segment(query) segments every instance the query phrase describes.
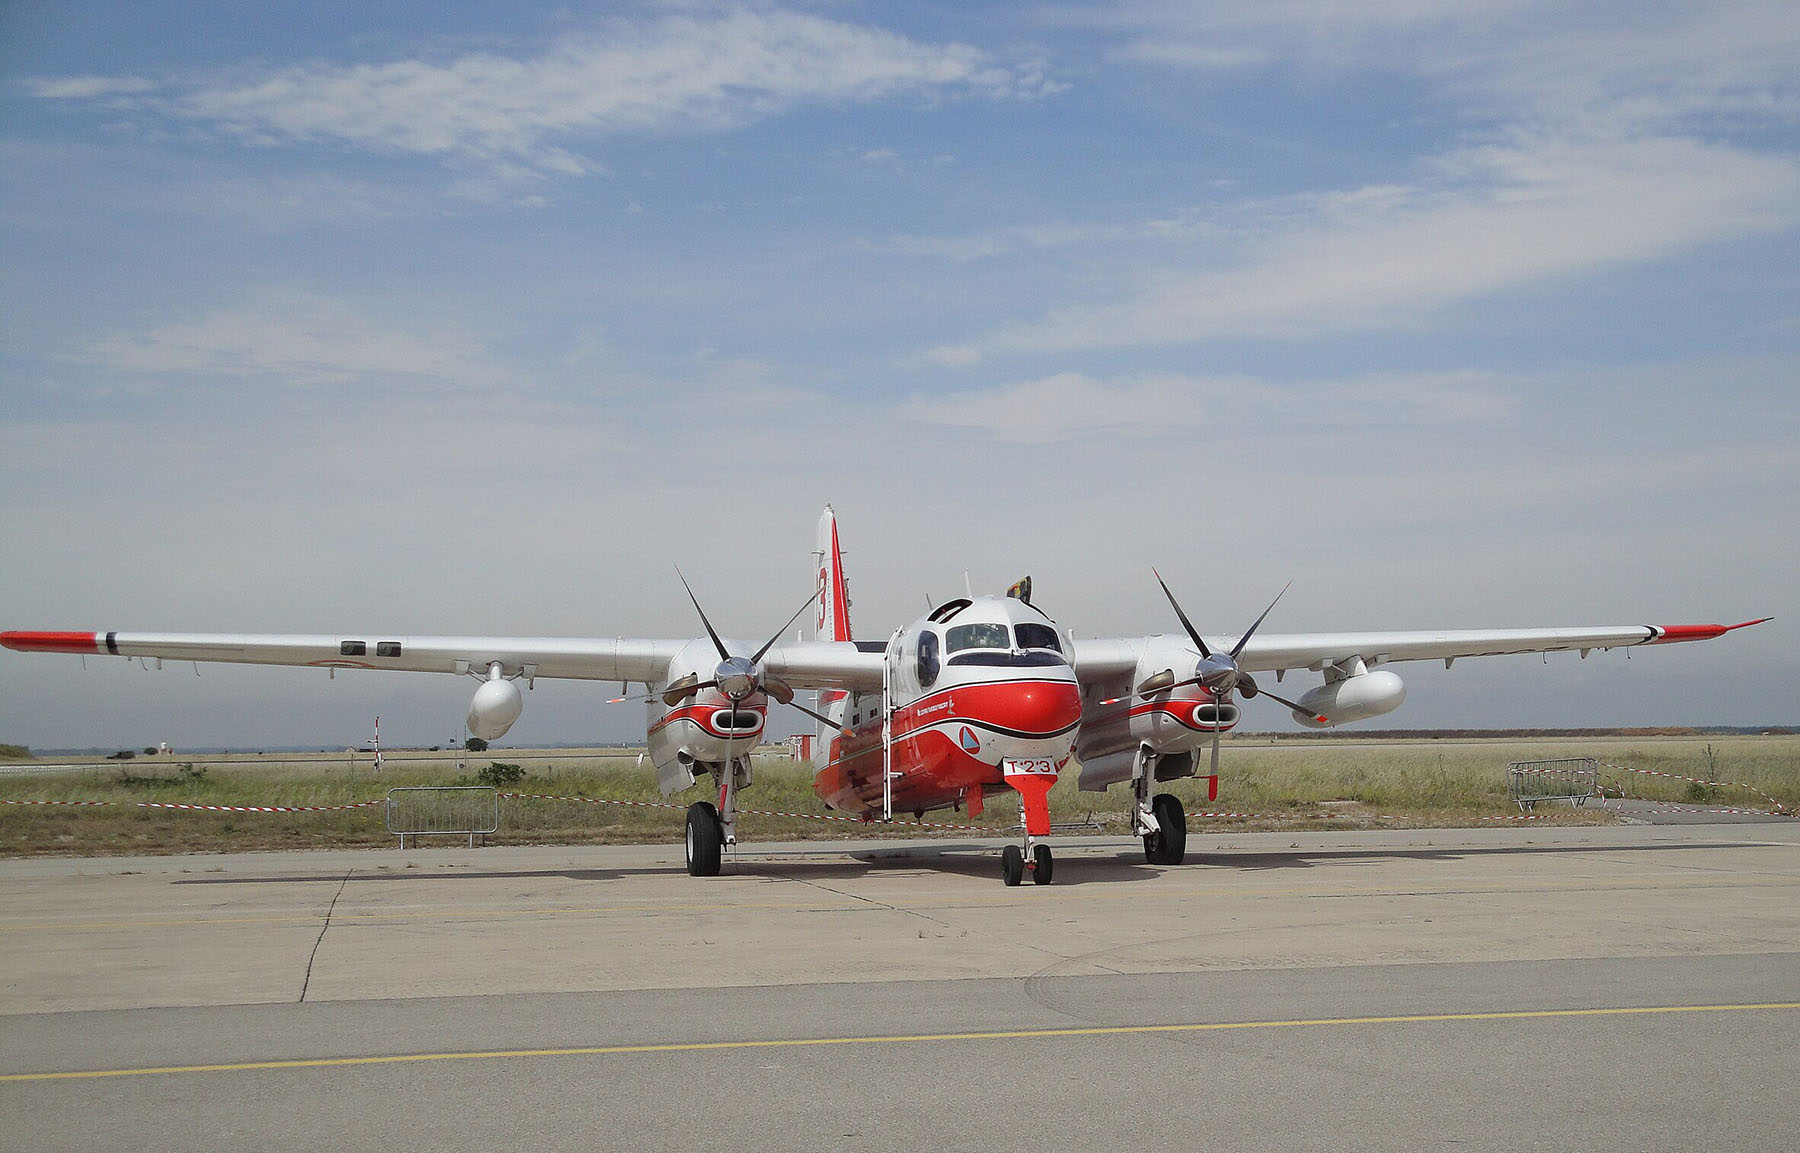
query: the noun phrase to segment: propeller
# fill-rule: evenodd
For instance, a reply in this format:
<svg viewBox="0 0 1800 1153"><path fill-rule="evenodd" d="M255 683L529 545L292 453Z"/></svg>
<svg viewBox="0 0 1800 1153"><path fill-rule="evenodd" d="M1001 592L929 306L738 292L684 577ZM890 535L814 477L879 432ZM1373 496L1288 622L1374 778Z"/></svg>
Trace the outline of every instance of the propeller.
<svg viewBox="0 0 1800 1153"><path fill-rule="evenodd" d="M735 731L738 705L761 689L778 702L794 709L821 723L842 730L841 723L794 701L794 690L778 679L764 675L759 666L763 658L800 616L816 603L817 594L810 596L790 618L752 656L746 657L731 654L677 565L676 571L720 659L711 680L702 681L692 674L673 683L662 694L664 702L671 707L707 688L716 688L732 701L732 727Z"/></svg>
<svg viewBox="0 0 1800 1153"><path fill-rule="evenodd" d="M1139 688L1139 695L1146 698L1157 693L1198 684L1208 689L1218 703L1225 703L1235 690L1247 701L1261 695L1299 712L1307 712L1300 705L1259 687L1252 676L1240 668L1238 661L1251 638L1291 585L1291 580L1236 643L1228 654L1212 651L1195 628L1160 574L1153 569L1153 573L1188 635L1198 650L1195 674L1184 680L1175 680L1171 671L1148 678ZM1211 745L1211 775L1218 775L1221 731L1215 724Z"/></svg>

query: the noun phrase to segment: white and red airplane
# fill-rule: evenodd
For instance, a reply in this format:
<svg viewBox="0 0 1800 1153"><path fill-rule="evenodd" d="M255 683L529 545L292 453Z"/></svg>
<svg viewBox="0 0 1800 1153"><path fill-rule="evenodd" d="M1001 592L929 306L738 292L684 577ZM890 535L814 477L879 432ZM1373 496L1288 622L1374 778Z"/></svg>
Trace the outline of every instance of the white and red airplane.
<svg viewBox="0 0 1800 1153"><path fill-rule="evenodd" d="M693 875L717 875L724 846L734 845L739 792L751 784L751 752L762 738L770 700L798 708L821 725L812 752L815 792L829 807L870 820L954 807L978 817L987 798L1009 788L1021 796L1023 839L1002 851L1002 876L1008 885L1052 880L1047 792L1074 758L1083 791L1128 784L1134 796L1134 826L1150 863L1174 865L1185 858L1186 814L1176 795L1154 792L1157 783L1198 775L1205 746L1209 798L1217 796L1219 736L1239 721L1238 699L1271 698L1308 726L1331 726L1390 713L1404 701L1404 685L1389 663L1535 652L1606 649L1712 639L1762 620L1738 624L1323 634L1255 635L1268 610L1241 636L1204 639L1157 575L1184 633L1135 638L1076 640L1032 602L1029 577L1002 596L974 596L946 601L883 640L853 640L835 515L828 505L818 525L817 588L798 614L816 608L816 640L783 642L785 627L756 649L721 637L688 589L706 635L687 640L274 635L21 631L0 633L0 644L13 650L198 661L457 673L480 680L467 715L469 732L489 741L503 737L523 711L519 682L545 677L645 684L648 746L665 797L712 776L718 799L693 802L686 814L686 866ZM1319 672L1324 681L1292 701L1259 686L1252 673ZM793 702L799 690L818 690L816 710Z"/></svg>

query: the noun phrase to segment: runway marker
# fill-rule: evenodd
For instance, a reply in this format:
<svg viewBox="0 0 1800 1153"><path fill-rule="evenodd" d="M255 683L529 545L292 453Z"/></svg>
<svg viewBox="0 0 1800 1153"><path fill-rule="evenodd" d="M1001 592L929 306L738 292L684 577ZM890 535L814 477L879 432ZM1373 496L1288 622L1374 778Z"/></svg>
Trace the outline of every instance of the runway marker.
<svg viewBox="0 0 1800 1153"><path fill-rule="evenodd" d="M587 1056L835 1046L1183 1033L1303 1027L1659 1015L1787 1010L1800 1009L1800 1002L1512 1011L1131 1026L1109 1026L958 1033L706 1042L411 1054L380 1056L286 1060L219 1064L0 1075L0 1082L46 1081L198 1073L350 1067L442 1061L571 1056Z"/></svg>

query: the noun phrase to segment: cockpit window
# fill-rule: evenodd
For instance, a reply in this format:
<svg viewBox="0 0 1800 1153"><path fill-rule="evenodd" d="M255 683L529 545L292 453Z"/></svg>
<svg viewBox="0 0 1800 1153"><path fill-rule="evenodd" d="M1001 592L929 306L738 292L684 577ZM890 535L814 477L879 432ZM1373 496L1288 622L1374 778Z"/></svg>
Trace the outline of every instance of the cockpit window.
<svg viewBox="0 0 1800 1153"><path fill-rule="evenodd" d="M1010 649L1011 641L1007 625L1000 623L978 623L951 627L946 632L946 647L951 653L969 649Z"/></svg>
<svg viewBox="0 0 1800 1153"><path fill-rule="evenodd" d="M1014 626L1018 647L1022 649L1047 649L1060 652L1060 645L1055 629L1046 625L1031 623L1022 623Z"/></svg>
<svg viewBox="0 0 1800 1153"><path fill-rule="evenodd" d="M939 642L937 634L929 630L922 630L919 635L917 645L916 667L915 672L921 688L929 688L936 682L940 669Z"/></svg>

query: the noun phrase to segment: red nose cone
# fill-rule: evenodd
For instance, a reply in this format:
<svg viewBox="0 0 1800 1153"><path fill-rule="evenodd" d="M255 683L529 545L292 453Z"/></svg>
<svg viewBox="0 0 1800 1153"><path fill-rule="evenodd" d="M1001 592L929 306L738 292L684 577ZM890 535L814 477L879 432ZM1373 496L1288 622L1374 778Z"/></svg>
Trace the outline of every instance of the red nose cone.
<svg viewBox="0 0 1800 1153"><path fill-rule="evenodd" d="M959 716L980 721L990 728L1015 736L1029 738L1049 737L1068 731L1080 723L1081 704L1078 686L1074 682L1032 680L966 686L958 689L956 695Z"/></svg>

